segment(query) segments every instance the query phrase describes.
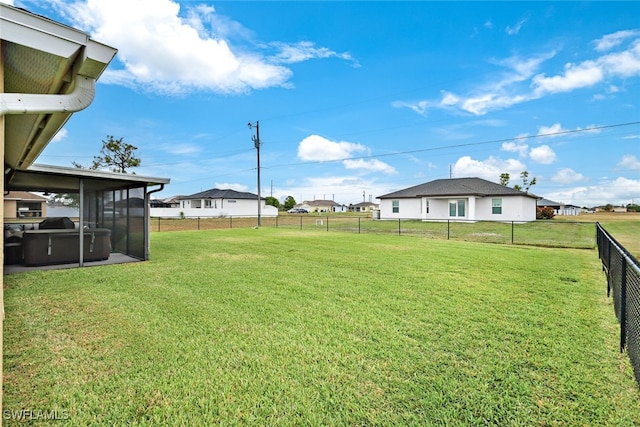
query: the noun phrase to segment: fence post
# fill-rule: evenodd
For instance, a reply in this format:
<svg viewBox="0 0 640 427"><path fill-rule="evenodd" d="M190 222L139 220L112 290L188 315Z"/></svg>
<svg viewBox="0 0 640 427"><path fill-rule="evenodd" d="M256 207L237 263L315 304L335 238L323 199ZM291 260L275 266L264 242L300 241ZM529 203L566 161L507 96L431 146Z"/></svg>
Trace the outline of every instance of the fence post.
<svg viewBox="0 0 640 427"><path fill-rule="evenodd" d="M398 218L398 235L401 235L401 220L402 219Z"/></svg>
<svg viewBox="0 0 640 427"><path fill-rule="evenodd" d="M358 234L362 233L361 232L361 219L362 218L358 217Z"/></svg>
<svg viewBox="0 0 640 427"><path fill-rule="evenodd" d="M329 216L327 216L326 222L327 220L326 226L326 230L329 231Z"/></svg>
<svg viewBox="0 0 640 427"><path fill-rule="evenodd" d="M514 221L512 221L511 224L511 244L514 244Z"/></svg>
<svg viewBox="0 0 640 427"><path fill-rule="evenodd" d="M162 218L158 217L158 232L162 231L161 230L161 219Z"/></svg>
<svg viewBox="0 0 640 427"><path fill-rule="evenodd" d="M451 239L450 238L450 221L448 218L447 223L447 240Z"/></svg>
<svg viewBox="0 0 640 427"><path fill-rule="evenodd" d="M276 216L276 219L275 224L276 228L278 228L278 224L279 216Z"/></svg>
<svg viewBox="0 0 640 427"><path fill-rule="evenodd" d="M627 289L626 270L627 262L625 257L621 257L622 266L621 267L621 290L620 313L620 352L623 353L626 342L626 303Z"/></svg>
<svg viewBox="0 0 640 427"><path fill-rule="evenodd" d="M232 222L233 218L234 217L230 216L230 229L234 228L233 227L233 225Z"/></svg>
<svg viewBox="0 0 640 427"><path fill-rule="evenodd" d="M300 216L300 230L302 230L303 221L302 220L302 216Z"/></svg>
<svg viewBox="0 0 640 427"><path fill-rule="evenodd" d="M200 231L200 218L198 215L197 220L197 230Z"/></svg>

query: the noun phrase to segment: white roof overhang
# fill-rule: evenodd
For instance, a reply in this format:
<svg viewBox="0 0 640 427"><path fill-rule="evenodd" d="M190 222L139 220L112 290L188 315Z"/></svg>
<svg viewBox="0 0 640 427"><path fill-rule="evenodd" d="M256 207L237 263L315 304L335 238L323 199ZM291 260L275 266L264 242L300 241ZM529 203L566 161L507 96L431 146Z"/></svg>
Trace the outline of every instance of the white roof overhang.
<svg viewBox="0 0 640 427"><path fill-rule="evenodd" d="M116 49L92 40L83 32L21 9L0 3L0 67L0 77L4 76L4 88L0 94L0 109L5 118L5 171L12 169L24 169L31 165L46 146L74 112L84 108L92 101L95 81L106 68L116 53ZM77 102L71 102L75 94L81 92L82 98Z"/></svg>

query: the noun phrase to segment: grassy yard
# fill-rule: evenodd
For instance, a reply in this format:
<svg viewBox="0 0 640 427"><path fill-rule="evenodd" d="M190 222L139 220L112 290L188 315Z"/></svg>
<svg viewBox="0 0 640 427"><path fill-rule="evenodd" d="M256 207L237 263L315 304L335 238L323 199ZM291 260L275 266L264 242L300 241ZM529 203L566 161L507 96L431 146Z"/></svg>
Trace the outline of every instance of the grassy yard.
<svg viewBox="0 0 640 427"><path fill-rule="evenodd" d="M152 233L152 262L5 276L4 410L62 411L70 425L237 425L552 425L627 426L640 425L640 397L627 356L618 352L618 326L595 251L502 245L377 234L333 233L268 228Z"/></svg>
<svg viewBox="0 0 640 427"><path fill-rule="evenodd" d="M577 221L537 221L513 224L509 222L477 221L426 222L419 220L402 219L398 220L374 220L368 217L340 214L328 214L291 215L286 214L273 218L262 218L262 227L273 227L292 230L346 232L360 234L372 233L421 236L422 237L492 243L501 243L551 247L563 247L589 249L595 248L595 226L593 222ZM202 218L168 219L152 218L151 231L187 231L255 227L257 223L257 218Z"/></svg>
<svg viewBox="0 0 640 427"><path fill-rule="evenodd" d="M640 213L617 213L599 212L599 213L583 215L578 216L577 219L583 221L599 221L607 231L636 258L640 259Z"/></svg>

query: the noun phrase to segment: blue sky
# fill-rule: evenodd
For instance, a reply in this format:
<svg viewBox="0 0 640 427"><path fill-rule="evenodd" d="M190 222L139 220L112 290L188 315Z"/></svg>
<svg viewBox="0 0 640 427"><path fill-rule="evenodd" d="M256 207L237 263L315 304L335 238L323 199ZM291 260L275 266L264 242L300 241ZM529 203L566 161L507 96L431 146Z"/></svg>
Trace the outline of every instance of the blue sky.
<svg viewBox="0 0 640 427"><path fill-rule="evenodd" d="M41 163L68 166L74 161L88 165L108 134L137 146L142 163L137 174L172 178L160 197L185 195L216 187L257 192L256 152L247 122L260 123L262 195L301 200L330 199L346 204L372 200L381 195L438 178L477 176L497 182L502 172L511 173L511 185L520 183L519 172L526 171L538 181L531 191L552 200L580 205L640 203L640 2L229 2L146 0L14 1L10 3L88 32L96 40L117 48L119 53L99 81L96 98L88 109L75 114L37 161Z"/></svg>

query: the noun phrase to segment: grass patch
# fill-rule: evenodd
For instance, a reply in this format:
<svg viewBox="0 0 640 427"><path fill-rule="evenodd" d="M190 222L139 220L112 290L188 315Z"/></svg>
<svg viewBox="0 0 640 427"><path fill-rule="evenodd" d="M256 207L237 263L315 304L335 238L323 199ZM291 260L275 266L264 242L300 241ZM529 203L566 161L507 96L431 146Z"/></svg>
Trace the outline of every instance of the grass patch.
<svg viewBox="0 0 640 427"><path fill-rule="evenodd" d="M152 234L152 262L69 270L34 272L5 277L4 409L67 410L70 425L126 424L394 425L640 425L639 395L627 357L618 352L618 327L595 252L405 238L386 235L333 233L265 228Z"/></svg>
<svg viewBox="0 0 640 427"><path fill-rule="evenodd" d="M592 249L595 247L595 223L580 221L535 221L527 223L519 223L488 221L425 221L409 219L393 220L374 220L370 217L361 217L343 214L319 215L315 214L301 215L286 215L262 219L262 227L273 227L290 230L348 232L360 234L369 233L389 234L490 243L515 244L549 247ZM257 218L210 218L166 219L154 218L151 223L153 231L187 231L255 227Z"/></svg>

